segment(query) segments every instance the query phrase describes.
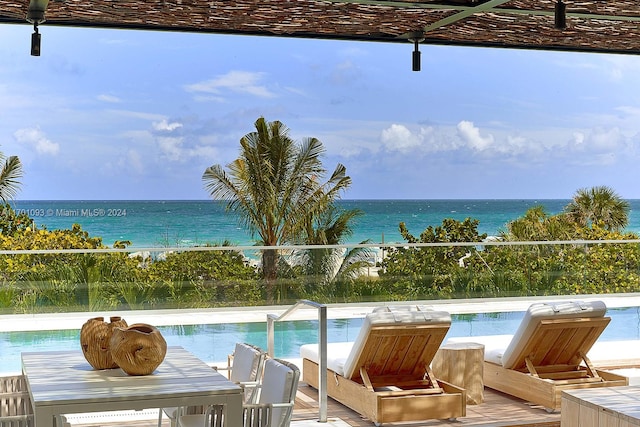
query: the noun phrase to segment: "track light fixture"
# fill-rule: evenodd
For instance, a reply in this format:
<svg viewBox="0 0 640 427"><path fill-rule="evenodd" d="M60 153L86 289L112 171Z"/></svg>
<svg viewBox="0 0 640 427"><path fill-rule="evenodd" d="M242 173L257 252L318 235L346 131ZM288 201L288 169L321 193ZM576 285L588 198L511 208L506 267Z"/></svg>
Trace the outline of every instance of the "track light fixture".
<svg viewBox="0 0 640 427"><path fill-rule="evenodd" d="M49 0L30 0L26 20L34 25L34 32L31 38L31 56L40 56L41 39L41 35L38 31L38 25L45 22L45 13Z"/></svg>
<svg viewBox="0 0 640 427"><path fill-rule="evenodd" d="M557 0L555 6L554 21L554 25L556 29L566 29L566 4L561 0Z"/></svg>
<svg viewBox="0 0 640 427"><path fill-rule="evenodd" d="M419 43L424 41L424 33L421 31L417 31L410 34L408 40L414 44L414 49L412 57L412 71L421 71L421 53L419 50Z"/></svg>

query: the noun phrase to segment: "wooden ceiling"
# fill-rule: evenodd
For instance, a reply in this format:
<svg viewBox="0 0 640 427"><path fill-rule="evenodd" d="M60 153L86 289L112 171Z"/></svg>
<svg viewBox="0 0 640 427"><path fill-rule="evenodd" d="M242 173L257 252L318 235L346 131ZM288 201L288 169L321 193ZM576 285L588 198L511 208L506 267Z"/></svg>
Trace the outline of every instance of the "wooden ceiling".
<svg viewBox="0 0 640 427"><path fill-rule="evenodd" d="M140 1L120 0L50 0L46 13L46 25L196 32L407 43L412 33L423 30L426 44L476 46L639 54L640 50L640 0L618 0L566 1L567 28L561 30L554 27L554 0L344 0L340 1L322 0L144 0ZM29 0L0 0L0 23L26 23L26 17Z"/></svg>

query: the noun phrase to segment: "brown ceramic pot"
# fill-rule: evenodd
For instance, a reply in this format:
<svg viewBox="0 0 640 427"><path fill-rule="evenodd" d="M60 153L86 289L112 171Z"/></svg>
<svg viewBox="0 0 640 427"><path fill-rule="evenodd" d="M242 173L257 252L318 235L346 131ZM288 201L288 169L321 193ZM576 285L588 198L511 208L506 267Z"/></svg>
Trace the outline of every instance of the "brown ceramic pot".
<svg viewBox="0 0 640 427"><path fill-rule="evenodd" d="M107 369L111 369L119 367L114 362L111 356L109 348L111 338L114 328L119 327L127 327L126 321L117 315L110 318L110 323L105 322L103 317L98 317L90 319L82 326L80 334L80 342L84 357L93 368L98 370Z"/></svg>
<svg viewBox="0 0 640 427"><path fill-rule="evenodd" d="M130 375L147 375L152 373L163 361L167 350L167 345L165 340L158 329L151 325L139 323L124 327L115 328L111 337L110 346L111 355L115 363L124 371Z"/></svg>

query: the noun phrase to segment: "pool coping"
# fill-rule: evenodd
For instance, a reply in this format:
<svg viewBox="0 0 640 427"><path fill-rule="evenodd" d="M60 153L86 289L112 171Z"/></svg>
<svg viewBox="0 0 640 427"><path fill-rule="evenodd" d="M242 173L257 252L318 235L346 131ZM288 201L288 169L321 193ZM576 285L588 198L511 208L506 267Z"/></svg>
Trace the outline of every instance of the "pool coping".
<svg viewBox="0 0 640 427"><path fill-rule="evenodd" d="M145 323L159 326L266 322L268 315L281 315L292 306L273 305L273 306L236 307L189 309L135 310L59 313L16 314L0 315L0 332L59 330L69 330L80 329L89 318L100 317L107 319L113 316L123 316L129 324L136 323ZM526 311L530 304L541 302L576 300L586 301L595 300L602 300L608 308L640 307L640 293L627 293L625 294L601 294L561 296L482 298L438 300L392 301L372 303L347 303L327 304L327 318L334 319L362 318L376 307L388 305L425 305L454 314L465 314ZM311 307L304 306L287 317L288 320L312 320L318 317L317 311Z"/></svg>

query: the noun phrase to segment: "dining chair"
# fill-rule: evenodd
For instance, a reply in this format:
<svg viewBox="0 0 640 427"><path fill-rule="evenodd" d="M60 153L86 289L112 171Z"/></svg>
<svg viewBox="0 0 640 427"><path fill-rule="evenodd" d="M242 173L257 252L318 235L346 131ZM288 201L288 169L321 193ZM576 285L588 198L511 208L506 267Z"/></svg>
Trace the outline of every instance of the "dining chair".
<svg viewBox="0 0 640 427"><path fill-rule="evenodd" d="M256 386L261 377L266 353L258 347L247 343L237 343L232 354L227 357L227 368L212 367L218 371L227 371L227 375L229 379L243 388L245 403L253 403L257 396L256 391ZM158 427L162 426L163 413L170 419L172 427L176 424L176 419L178 415L176 406L167 408L160 408L158 418ZM201 407L191 407L182 410L189 414L195 414L203 412Z"/></svg>
<svg viewBox="0 0 640 427"><path fill-rule="evenodd" d="M290 426L300 374L299 367L289 362L278 359L269 359L265 361L262 381L257 386L258 397L255 403L244 403L243 408L243 427L286 427ZM224 406L216 405L208 408L204 414L183 414L184 408L178 409L177 427L220 427L224 425Z"/></svg>
<svg viewBox="0 0 640 427"><path fill-rule="evenodd" d="M30 427L34 425L34 416L30 397L26 381L24 375L12 375L0 377L0 426L13 427ZM54 427L70 427L70 425L62 414L54 417Z"/></svg>

